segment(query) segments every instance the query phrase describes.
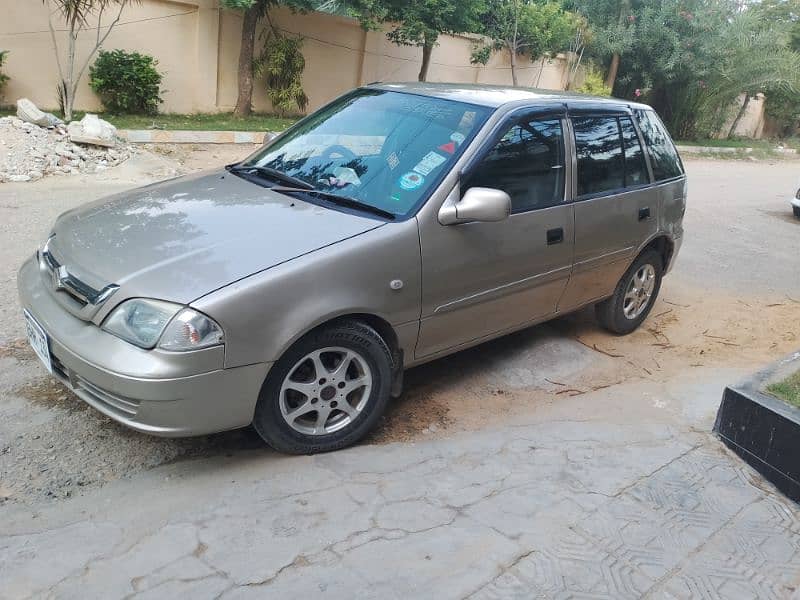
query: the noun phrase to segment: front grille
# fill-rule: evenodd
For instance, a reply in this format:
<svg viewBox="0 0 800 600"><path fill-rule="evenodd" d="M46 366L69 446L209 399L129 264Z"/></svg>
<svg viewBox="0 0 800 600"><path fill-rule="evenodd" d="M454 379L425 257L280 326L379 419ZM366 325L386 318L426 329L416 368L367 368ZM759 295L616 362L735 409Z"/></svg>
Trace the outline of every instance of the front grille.
<svg viewBox="0 0 800 600"><path fill-rule="evenodd" d="M81 308L89 306L98 307L114 293L120 286L113 284L107 285L101 289L96 289L75 276L69 269L53 256L50 246L53 237L51 236L39 252L40 265L45 271L55 292L63 292Z"/></svg>

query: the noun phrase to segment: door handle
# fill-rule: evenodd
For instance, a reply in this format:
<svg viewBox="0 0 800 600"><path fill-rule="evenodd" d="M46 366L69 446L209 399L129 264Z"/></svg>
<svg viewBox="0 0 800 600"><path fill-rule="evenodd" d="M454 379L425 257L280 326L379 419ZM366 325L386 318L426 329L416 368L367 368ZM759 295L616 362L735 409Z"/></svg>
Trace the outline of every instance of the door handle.
<svg viewBox="0 0 800 600"><path fill-rule="evenodd" d="M638 214L638 220L641 221L645 220L650 218L650 211L649 207L643 207L645 208L640 208Z"/></svg>
<svg viewBox="0 0 800 600"><path fill-rule="evenodd" d="M554 229L547 230L547 245L551 245L563 242L564 237L563 228L556 228Z"/></svg>

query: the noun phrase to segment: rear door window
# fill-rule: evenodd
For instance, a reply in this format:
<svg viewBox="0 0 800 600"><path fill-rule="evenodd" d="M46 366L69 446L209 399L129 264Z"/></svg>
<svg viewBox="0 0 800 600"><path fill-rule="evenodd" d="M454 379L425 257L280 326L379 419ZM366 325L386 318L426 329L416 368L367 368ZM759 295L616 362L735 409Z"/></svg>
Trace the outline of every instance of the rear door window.
<svg viewBox="0 0 800 600"><path fill-rule="evenodd" d="M656 182L681 176L684 171L675 146L665 128L653 110L636 109L634 113L648 149L654 177Z"/></svg>
<svg viewBox="0 0 800 600"><path fill-rule="evenodd" d="M594 195L621 189L625 186L624 158L621 134L617 118L613 116L594 116L590 117L573 117L572 120L575 137L577 162L577 196Z"/></svg>

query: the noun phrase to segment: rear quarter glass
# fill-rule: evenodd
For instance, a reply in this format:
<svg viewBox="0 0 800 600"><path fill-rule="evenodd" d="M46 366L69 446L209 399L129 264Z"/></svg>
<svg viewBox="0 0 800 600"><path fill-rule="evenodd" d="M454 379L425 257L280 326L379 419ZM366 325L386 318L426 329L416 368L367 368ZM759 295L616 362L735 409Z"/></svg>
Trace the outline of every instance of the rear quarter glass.
<svg viewBox="0 0 800 600"><path fill-rule="evenodd" d="M655 181L661 181L681 176L684 172L683 166L674 143L662 122L653 110L637 109L634 114L645 141L652 165Z"/></svg>

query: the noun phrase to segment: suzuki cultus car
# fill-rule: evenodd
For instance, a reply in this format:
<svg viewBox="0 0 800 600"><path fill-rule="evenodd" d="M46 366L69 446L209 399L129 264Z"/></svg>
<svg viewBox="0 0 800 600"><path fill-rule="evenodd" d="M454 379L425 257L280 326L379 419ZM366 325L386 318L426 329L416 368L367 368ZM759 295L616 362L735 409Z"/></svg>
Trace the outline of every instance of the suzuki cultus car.
<svg viewBox="0 0 800 600"><path fill-rule="evenodd" d="M632 102L512 88L421 84L377 84L351 91L304 119L239 164L166 181L86 204L61 215L36 253L21 267L18 282L30 343L48 370L98 411L139 431L166 436L196 435L253 425L268 444L285 453L332 451L358 441L375 425L391 397L400 394L404 369L592 304L603 327L617 334L632 332L647 316L681 245L687 181L675 146L653 109Z"/></svg>

